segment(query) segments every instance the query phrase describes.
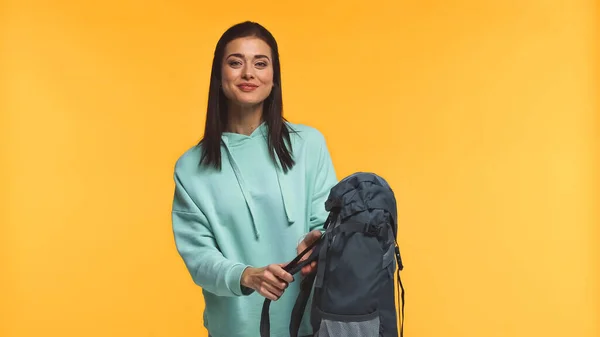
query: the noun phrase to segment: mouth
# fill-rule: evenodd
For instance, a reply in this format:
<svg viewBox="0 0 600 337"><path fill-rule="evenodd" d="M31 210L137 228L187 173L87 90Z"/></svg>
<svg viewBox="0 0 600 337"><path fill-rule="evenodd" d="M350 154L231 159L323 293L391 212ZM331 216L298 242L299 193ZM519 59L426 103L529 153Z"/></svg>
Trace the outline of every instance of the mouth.
<svg viewBox="0 0 600 337"><path fill-rule="evenodd" d="M238 86L239 89L245 92L249 92L255 90L258 86L253 84L247 83L243 83L239 85Z"/></svg>

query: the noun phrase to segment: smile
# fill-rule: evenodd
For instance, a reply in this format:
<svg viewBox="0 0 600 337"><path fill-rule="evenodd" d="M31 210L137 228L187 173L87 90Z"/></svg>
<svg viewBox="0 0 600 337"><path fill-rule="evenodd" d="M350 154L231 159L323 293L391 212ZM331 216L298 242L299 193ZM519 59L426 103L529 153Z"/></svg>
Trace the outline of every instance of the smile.
<svg viewBox="0 0 600 337"><path fill-rule="evenodd" d="M241 91L248 92L255 90L258 86L252 84L244 83L246 84L242 84L238 85L238 89L239 87Z"/></svg>

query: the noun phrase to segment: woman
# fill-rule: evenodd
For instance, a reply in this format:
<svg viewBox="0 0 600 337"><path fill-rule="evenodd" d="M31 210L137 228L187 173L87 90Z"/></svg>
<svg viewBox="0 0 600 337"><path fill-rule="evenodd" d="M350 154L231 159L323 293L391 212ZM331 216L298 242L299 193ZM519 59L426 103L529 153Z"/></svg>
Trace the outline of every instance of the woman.
<svg viewBox="0 0 600 337"><path fill-rule="evenodd" d="M299 288L298 278L314 270L315 264L305 267L300 275L291 276L282 267L319 236L327 215L324 205L330 189L337 181L323 134L311 127L287 122L282 115L281 75L277 43L269 31L257 23L245 22L229 28L217 43L212 66L205 131L201 142L184 153L177 161L174 174L175 188L172 217L176 246L195 283L202 288L205 301L204 324L212 337L258 337L262 305L265 298L272 299L270 320L272 336L288 336L290 316ZM299 335L310 335L312 331L306 312Z"/></svg>

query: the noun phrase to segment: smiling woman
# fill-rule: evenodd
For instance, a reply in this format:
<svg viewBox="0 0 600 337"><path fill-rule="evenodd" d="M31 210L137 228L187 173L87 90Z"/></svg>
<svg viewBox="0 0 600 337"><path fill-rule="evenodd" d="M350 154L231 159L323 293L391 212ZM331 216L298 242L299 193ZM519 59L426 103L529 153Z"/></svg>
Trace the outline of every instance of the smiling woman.
<svg viewBox="0 0 600 337"><path fill-rule="evenodd" d="M314 128L289 122L283 119L280 69L277 43L271 34L258 23L245 22L227 29L217 44L213 61L206 121L203 140L179 157L175 169L175 192L172 214L173 227L177 248L195 283L203 289L205 304L204 324L211 337L242 337L258 335L262 306L265 297L273 301L270 320L272 336L289 336L289 321L299 290L299 283L282 267L320 236L327 214L324 204L331 187L338 182L323 135ZM312 328L307 318L301 325L300 335L311 335ZM303 274L314 271L314 263L301 270Z"/></svg>
<svg viewBox="0 0 600 337"><path fill-rule="evenodd" d="M222 85L224 94L231 103L230 110L242 110L257 111L256 106L265 100L269 95L273 86L273 68L271 65L271 54L269 45L261 39L254 37L246 37L233 40L227 46L225 50L226 57L222 69ZM235 118L244 115L244 113L235 113L231 112L230 116ZM229 120L230 124L241 124L240 121ZM259 114L254 114L255 119Z"/></svg>
<svg viewBox="0 0 600 337"><path fill-rule="evenodd" d="M295 163L284 141L290 145L290 129L284 126L285 121L282 110L281 78L278 45L272 34L261 25L253 22L244 22L229 28L218 41L214 55L211 73L207 114L203 140L204 150L202 161L219 169L221 165L221 140L222 132L227 131L249 136L262 122L268 126L267 140L271 157L274 161L276 154L284 171L290 170ZM257 86L252 91L249 86Z"/></svg>

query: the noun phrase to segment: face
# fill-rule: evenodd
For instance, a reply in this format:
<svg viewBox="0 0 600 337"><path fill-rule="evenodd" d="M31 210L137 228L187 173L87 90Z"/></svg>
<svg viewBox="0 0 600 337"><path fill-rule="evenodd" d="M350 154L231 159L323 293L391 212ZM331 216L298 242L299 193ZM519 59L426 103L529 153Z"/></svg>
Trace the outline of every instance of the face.
<svg viewBox="0 0 600 337"><path fill-rule="evenodd" d="M242 106L253 106L261 103L267 98L271 91L273 84L273 73L271 49L263 40L253 37L247 37L233 40L226 46L221 70L222 84L223 91L229 101Z"/></svg>

